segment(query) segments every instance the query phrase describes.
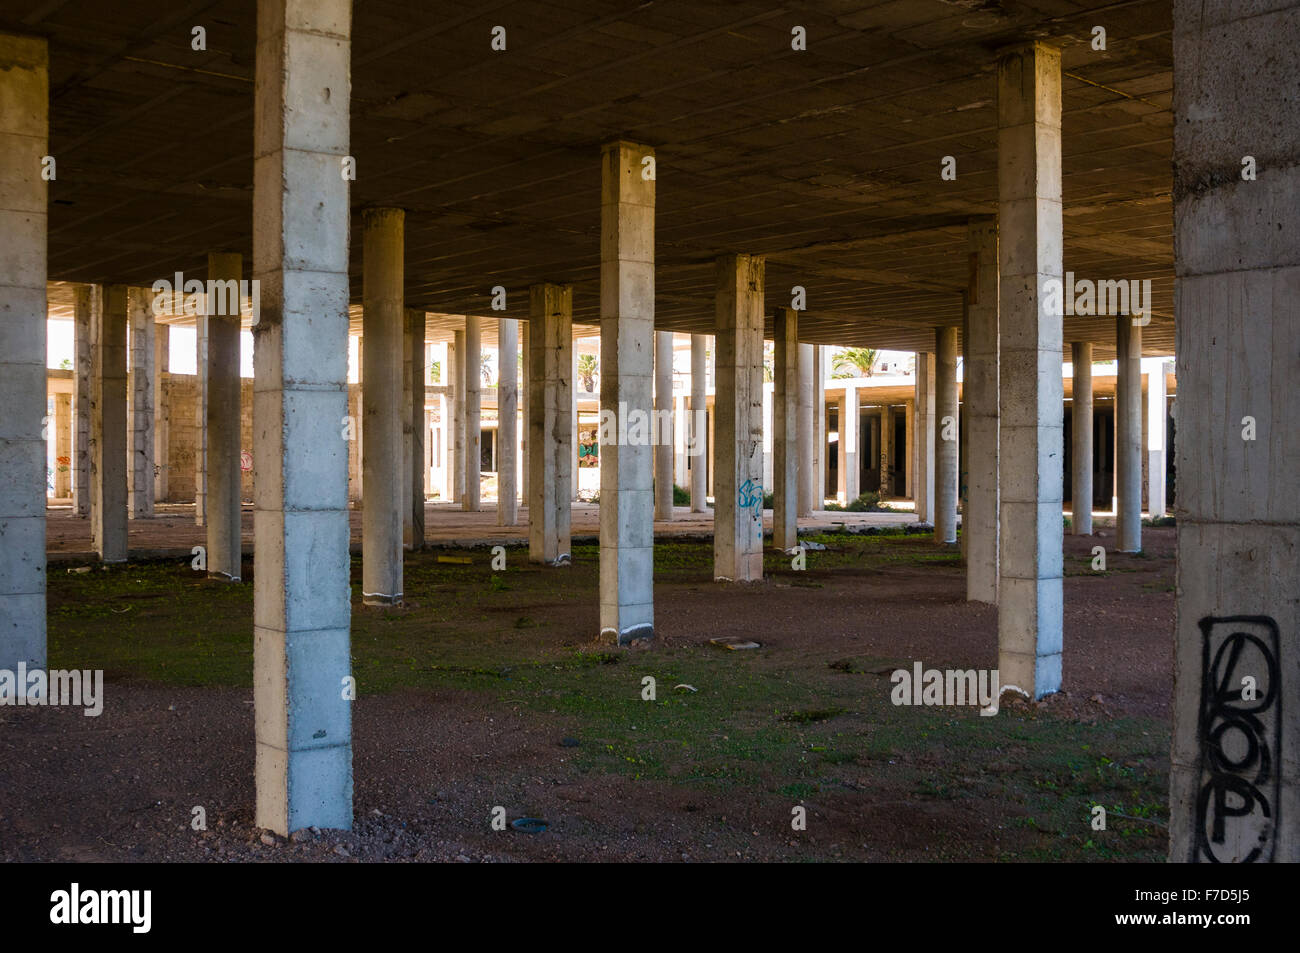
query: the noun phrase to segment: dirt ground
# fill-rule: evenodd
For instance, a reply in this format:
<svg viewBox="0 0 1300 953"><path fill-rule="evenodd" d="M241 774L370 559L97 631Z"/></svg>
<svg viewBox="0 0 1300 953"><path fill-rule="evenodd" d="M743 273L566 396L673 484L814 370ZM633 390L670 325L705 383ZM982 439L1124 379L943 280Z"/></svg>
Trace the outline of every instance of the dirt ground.
<svg viewBox="0 0 1300 953"><path fill-rule="evenodd" d="M78 709L0 707L0 861L449 861L1160 860L1166 848L1175 530L1146 527L1142 555L1107 554L1107 572L1091 570L1092 546L1113 544L1113 531L1066 540L1064 691L1037 704L1007 702L994 718L972 708L893 706L889 673L896 668L995 668L996 610L965 602L961 559L926 536L822 534L802 573L782 553L768 552L766 580L754 585L714 584L708 542L676 541L656 545L656 638L649 646L620 649L597 643L597 550L576 546L573 568L531 567L522 549L510 549L506 572L493 573L486 549L464 550L471 563L445 562L449 549L407 554L405 608L353 612L355 830L300 833L289 843L253 827L252 586L208 582L178 559L79 573L52 567L49 592L51 668L104 668L107 685L103 715L89 719ZM535 834L491 827L498 806L508 818L542 817L548 830ZM724 635L757 640L757 651L725 651L709 643ZM1092 806L1109 810L1107 831L1090 828ZM643 700L644 677L656 679L656 699ZM191 826L196 806L206 812L206 832ZM806 810L806 830L791 825Z"/></svg>

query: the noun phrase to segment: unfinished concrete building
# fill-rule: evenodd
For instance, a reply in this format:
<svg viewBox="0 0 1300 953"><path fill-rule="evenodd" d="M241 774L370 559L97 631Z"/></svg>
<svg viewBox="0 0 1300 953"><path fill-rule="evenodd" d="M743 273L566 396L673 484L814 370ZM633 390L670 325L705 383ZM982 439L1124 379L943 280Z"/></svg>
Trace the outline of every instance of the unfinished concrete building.
<svg viewBox="0 0 1300 953"><path fill-rule="evenodd" d="M837 491L852 500L868 452L888 486L896 459L908 460L903 486L943 542L956 542L959 501L971 599L997 604L1001 680L1038 698L1061 689L1066 363L1071 364L1071 486L1096 499L1091 363L1116 359L1113 469L1120 550L1140 550L1144 466L1163 473L1164 430L1165 374L1153 375L1143 407L1142 357L1176 360L1178 570L1171 857L1180 860L1300 860L1295 684L1300 622L1300 427L1300 245L1299 2L917 2L566 4L352 4L349 0L107 5L77 1L0 9L0 669L46 665L46 319L75 320L78 351L56 412L67 435L68 491L105 562L128 560L128 524L173 492L192 491L212 574L240 582L240 499L254 499L257 824L279 832L352 824L349 622L349 502L361 504L365 603L401 601L403 552L421 544L434 457L453 501L481 509L481 346L486 335L498 346L498 508L503 524L527 521L531 558L552 565L567 560L577 461L574 334L600 332L599 408L617 413L618 438L600 443L600 629L590 635L617 644L654 637L653 521L670 516L674 460L636 434L659 408L682 430L686 407L704 406L705 335L714 335L710 451L716 580L734 585L762 576L764 488L776 490L775 542L786 549L829 485L821 344L917 352L915 390L888 404L867 448L851 426L837 442ZM194 474L155 473L167 327L193 324L198 347L183 420ZM690 395L664 393L665 332L692 334ZM777 342L771 435L764 432L763 341ZM241 326L256 342L252 387L239 384ZM837 393L839 421L859 417L859 390ZM689 483L703 510L705 471L693 467ZM1244 676L1259 683L1257 701L1232 692ZM435 408L445 440L425 445Z"/></svg>

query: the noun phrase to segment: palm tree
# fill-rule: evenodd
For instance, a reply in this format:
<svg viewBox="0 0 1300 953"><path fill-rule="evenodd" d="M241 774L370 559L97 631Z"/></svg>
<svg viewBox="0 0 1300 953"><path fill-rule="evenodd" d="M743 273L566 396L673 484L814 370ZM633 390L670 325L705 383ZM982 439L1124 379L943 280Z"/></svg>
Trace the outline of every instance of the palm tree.
<svg viewBox="0 0 1300 953"><path fill-rule="evenodd" d="M871 348L853 347L843 349L834 355L832 359L833 377L841 378L856 377L868 377L872 376L877 357L877 350Z"/></svg>
<svg viewBox="0 0 1300 953"><path fill-rule="evenodd" d="M591 393L594 389L594 376L598 371L599 366L597 358L594 354L579 354L577 368L582 381L584 391Z"/></svg>

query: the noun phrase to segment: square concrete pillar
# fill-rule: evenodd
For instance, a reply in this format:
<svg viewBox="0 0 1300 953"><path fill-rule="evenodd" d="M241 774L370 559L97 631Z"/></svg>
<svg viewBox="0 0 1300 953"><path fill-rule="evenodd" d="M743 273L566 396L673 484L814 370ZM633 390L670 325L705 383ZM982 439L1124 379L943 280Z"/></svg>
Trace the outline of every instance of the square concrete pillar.
<svg viewBox="0 0 1300 953"><path fill-rule="evenodd" d="M840 399L838 409L838 496L842 505L846 506L857 499L860 494L860 469L858 450L861 428L859 394L854 386L846 382L844 395Z"/></svg>
<svg viewBox="0 0 1300 953"><path fill-rule="evenodd" d="M1092 373L1093 345L1089 342L1072 342L1072 400L1071 404L1072 442L1072 471L1071 475L1072 499L1071 535L1092 535L1093 457L1093 432L1094 426Z"/></svg>
<svg viewBox="0 0 1300 953"><path fill-rule="evenodd" d="M1142 426L1143 420L1141 359L1142 333L1138 318L1122 315L1117 318L1116 438L1116 533L1120 552L1137 552L1141 550L1142 449Z"/></svg>
<svg viewBox="0 0 1300 953"><path fill-rule="evenodd" d="M778 549L787 550L797 546L797 517L799 510L799 451L801 444L799 426L802 386L800 360L802 353L797 339L798 327L798 311L786 308L777 308L774 319L773 466L774 479L773 544Z"/></svg>
<svg viewBox="0 0 1300 953"><path fill-rule="evenodd" d="M883 404L880 409L879 418L878 464L879 472L879 495L881 499L891 498L894 494L893 483L893 455L894 449L892 408L887 404Z"/></svg>
<svg viewBox="0 0 1300 953"><path fill-rule="evenodd" d="M970 278L964 302L963 352L964 356L962 388L964 415L961 437L966 476L963 482L966 492L962 513L962 533L966 558L967 600L993 604L997 603L999 518L999 290L998 235L996 219L973 219L968 225L968 251L971 265Z"/></svg>
<svg viewBox="0 0 1300 953"><path fill-rule="evenodd" d="M825 393L828 370L827 348L819 345L814 347L814 382L813 405L814 427L813 452L814 478L814 509L823 509L827 495L828 467L827 414L826 408Z"/></svg>
<svg viewBox="0 0 1300 953"><path fill-rule="evenodd" d="M170 410L165 380L170 372L169 362L170 348L170 325L154 323L154 499L156 503L168 499L169 491Z"/></svg>
<svg viewBox="0 0 1300 953"><path fill-rule="evenodd" d="M47 393L46 350L47 328L47 183L41 177L42 157L48 153L48 51L45 39L0 33L0 210L0 407L0 535L0 668L13 672L19 664L42 670L46 664L46 439L44 435ZM27 685L17 686L25 699Z"/></svg>
<svg viewBox="0 0 1300 953"><path fill-rule="evenodd" d="M92 484L90 478L91 385L93 364L91 342L98 311L102 304L102 291L98 286L81 284L74 287L74 396L73 410L75 419L72 476L74 508L77 515L89 517L91 508Z"/></svg>
<svg viewBox="0 0 1300 953"><path fill-rule="evenodd" d="M403 377L403 462L406 475L403 482L403 499L407 501L403 513L403 547L410 550L423 548L425 538L425 505L428 471L425 443L428 431L426 420L426 371L425 312L417 309L406 309L403 339L404 372Z"/></svg>
<svg viewBox="0 0 1300 953"><path fill-rule="evenodd" d="M572 399L573 381L572 288L566 285L541 284L530 287L529 352L529 428L530 434L529 560L550 565L567 564L571 558L571 484L575 477L572 467Z"/></svg>
<svg viewBox="0 0 1300 953"><path fill-rule="evenodd" d="M935 380L935 492L934 535L936 542L952 544L957 542L957 523L959 444L959 410L957 378L958 332L956 327L935 328L936 343Z"/></svg>
<svg viewBox="0 0 1300 953"><path fill-rule="evenodd" d="M102 301L96 324L92 331L92 384L91 479L93 484L91 516L93 548L105 563L125 562L127 558L128 483L127 470L127 327L129 319L129 288L124 285L113 285L102 288Z"/></svg>
<svg viewBox="0 0 1300 953"><path fill-rule="evenodd" d="M526 321L519 324L518 341L519 352L522 356L518 386L518 400L520 421L519 432L519 473L518 482L519 494L525 507L529 505L530 493L531 444L530 439L530 402L531 398L530 371L530 336L531 322Z"/></svg>
<svg viewBox="0 0 1300 953"><path fill-rule="evenodd" d="M914 437L914 448L916 479L914 489L917 521L924 523L933 523L935 515L935 355L928 352L917 352L915 356L914 409L915 416Z"/></svg>
<svg viewBox="0 0 1300 953"><path fill-rule="evenodd" d="M716 378L717 439L714 448L716 477L714 550L716 580L742 582L761 580L763 572L763 393L763 349L765 261L761 256L732 254L717 259L716 332L717 351Z"/></svg>
<svg viewBox="0 0 1300 953"><path fill-rule="evenodd" d="M1173 179L1177 391L1176 504L1178 548L1171 773L1170 861L1207 863L1300 862L1300 705L1296 704L1300 667L1300 493L1296 493L1300 441L1300 262L1300 123L1296 122L1295 80L1300 73L1300 3L1220 4L1175 0L1173 7L1174 116ZM1241 178L1245 152L1258 159L1255 179Z"/></svg>
<svg viewBox="0 0 1300 953"><path fill-rule="evenodd" d="M154 502L155 352L154 331L155 325L149 293L143 289L132 289L129 295L129 330L128 417L130 430L128 442L129 461L128 470L128 515L130 519L151 517L154 512Z"/></svg>
<svg viewBox="0 0 1300 953"><path fill-rule="evenodd" d="M465 490L461 505L465 511L478 512L481 508L482 438L481 423L482 365L482 320L479 316L467 315L465 319L465 340L463 363L464 384L463 415L465 431L464 450Z"/></svg>
<svg viewBox="0 0 1300 953"><path fill-rule="evenodd" d="M207 566L209 578L237 582L242 577L241 516L241 427L242 423L240 361L241 282L243 274L242 254L225 252L208 254L208 284L213 292L207 296L204 314L207 335L205 380L206 384L207 481L206 486Z"/></svg>
<svg viewBox="0 0 1300 953"><path fill-rule="evenodd" d="M570 375L570 379L573 383L572 390L571 413L571 431L573 438L571 445L571 471L573 475L571 486L572 502L578 502L580 477L579 466L579 455L578 440L580 432L578 405L578 389L577 382L581 379L578 370L578 359L577 348L573 347L572 352L573 364Z"/></svg>
<svg viewBox="0 0 1300 953"><path fill-rule="evenodd" d="M340 169L349 153L351 4L346 0L263 0L258 9L254 122L253 271L261 292L260 320L255 326L254 448L255 496L254 692L256 735L256 825L283 835L309 826L350 829L352 814L350 620L347 413L349 186Z"/></svg>
<svg viewBox="0 0 1300 953"><path fill-rule="evenodd" d="M498 417L498 466L497 470L498 486L497 512L499 526L514 526L518 521L518 492L517 488L518 454L518 347L519 321L501 317L498 321L498 376L497 395Z"/></svg>
<svg viewBox="0 0 1300 953"><path fill-rule="evenodd" d="M1063 538L1062 471L1063 436L1062 315L1052 307L1049 282L1062 281L1061 131L1061 63L1059 51L1039 42L1004 52L998 63L999 171L1000 416L999 665L1001 685L1017 687L1038 698L1059 689L1061 679Z"/></svg>
<svg viewBox="0 0 1300 953"><path fill-rule="evenodd" d="M1167 508L1166 493L1166 469L1165 465L1167 416L1165 368L1164 363L1147 374L1146 440L1148 514L1153 520L1164 516Z"/></svg>
<svg viewBox="0 0 1300 953"><path fill-rule="evenodd" d="M687 397L683 394L679 395L675 394L673 400L674 446L674 484L689 489L689 476L687 464L688 456L688 442L687 438L688 426Z"/></svg>
<svg viewBox="0 0 1300 953"><path fill-rule="evenodd" d="M453 398L453 439L450 445L452 463L454 471L453 501L463 506L466 496L466 443L467 439L466 416L467 402L465 398L467 388L465 354L465 330L453 331L453 342L449 349L449 362L452 366Z"/></svg>
<svg viewBox="0 0 1300 953"><path fill-rule="evenodd" d="M669 521L673 520L673 486L675 429L673 391L673 332L655 332L654 400L655 419L653 426L655 475L654 480L654 520Z"/></svg>
<svg viewBox="0 0 1300 953"><path fill-rule="evenodd" d="M914 490L915 476L915 404L914 400L904 401L905 443L904 453L905 467L905 496L915 502Z"/></svg>
<svg viewBox="0 0 1300 953"><path fill-rule="evenodd" d="M403 602L403 524L411 499L404 495L409 472L403 450L403 421L410 418L403 401L405 317L404 298L404 213L401 209L375 208L363 212L363 308L365 383L362 394L364 427L362 548L363 552L363 599L366 605L389 606Z"/></svg>
<svg viewBox="0 0 1300 953"><path fill-rule="evenodd" d="M611 411L617 420L617 440L601 440L600 543L600 623L602 639L622 644L653 636L653 447L637 437L636 420L651 422L654 325L655 179L653 173L654 149L637 143L616 140L602 148L600 312L601 318L601 417Z"/></svg>
<svg viewBox="0 0 1300 953"><path fill-rule="evenodd" d="M195 317L196 400L195 405L195 521L197 526L204 526L206 522L207 504L207 451L208 441L207 418L208 388L208 319L206 313L201 309Z"/></svg>
<svg viewBox="0 0 1300 953"><path fill-rule="evenodd" d="M708 463L712 456L708 446L707 421L707 355L708 339L707 335L693 334L691 338L691 412L687 427L690 435L691 455L689 462L690 474L691 513L707 513Z"/></svg>
<svg viewBox="0 0 1300 953"><path fill-rule="evenodd" d="M72 394L58 393L55 397L55 413L53 423L53 430L55 442L54 497L60 500L69 499L71 495L72 417Z"/></svg>
<svg viewBox="0 0 1300 953"><path fill-rule="evenodd" d="M798 493L797 516L810 516L814 510L822 505L816 490L815 419L815 387L820 383L815 381L815 345L799 344L798 349L798 369L797 434L797 471Z"/></svg>

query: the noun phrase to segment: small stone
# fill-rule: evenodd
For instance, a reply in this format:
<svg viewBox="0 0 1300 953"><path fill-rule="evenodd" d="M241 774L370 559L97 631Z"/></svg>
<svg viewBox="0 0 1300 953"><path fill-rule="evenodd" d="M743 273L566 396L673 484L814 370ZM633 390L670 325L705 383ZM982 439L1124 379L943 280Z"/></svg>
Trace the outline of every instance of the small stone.
<svg viewBox="0 0 1300 953"><path fill-rule="evenodd" d="M289 840L294 843L301 843L307 841L311 836L309 831L305 829L295 830L290 836Z"/></svg>
<svg viewBox="0 0 1300 953"><path fill-rule="evenodd" d="M261 843L269 847L273 847L277 845L277 839L273 834L267 833L263 833L260 838Z"/></svg>
<svg viewBox="0 0 1300 953"><path fill-rule="evenodd" d="M334 849L334 853L343 857L350 857L350 853L345 845L341 843L335 845Z"/></svg>

